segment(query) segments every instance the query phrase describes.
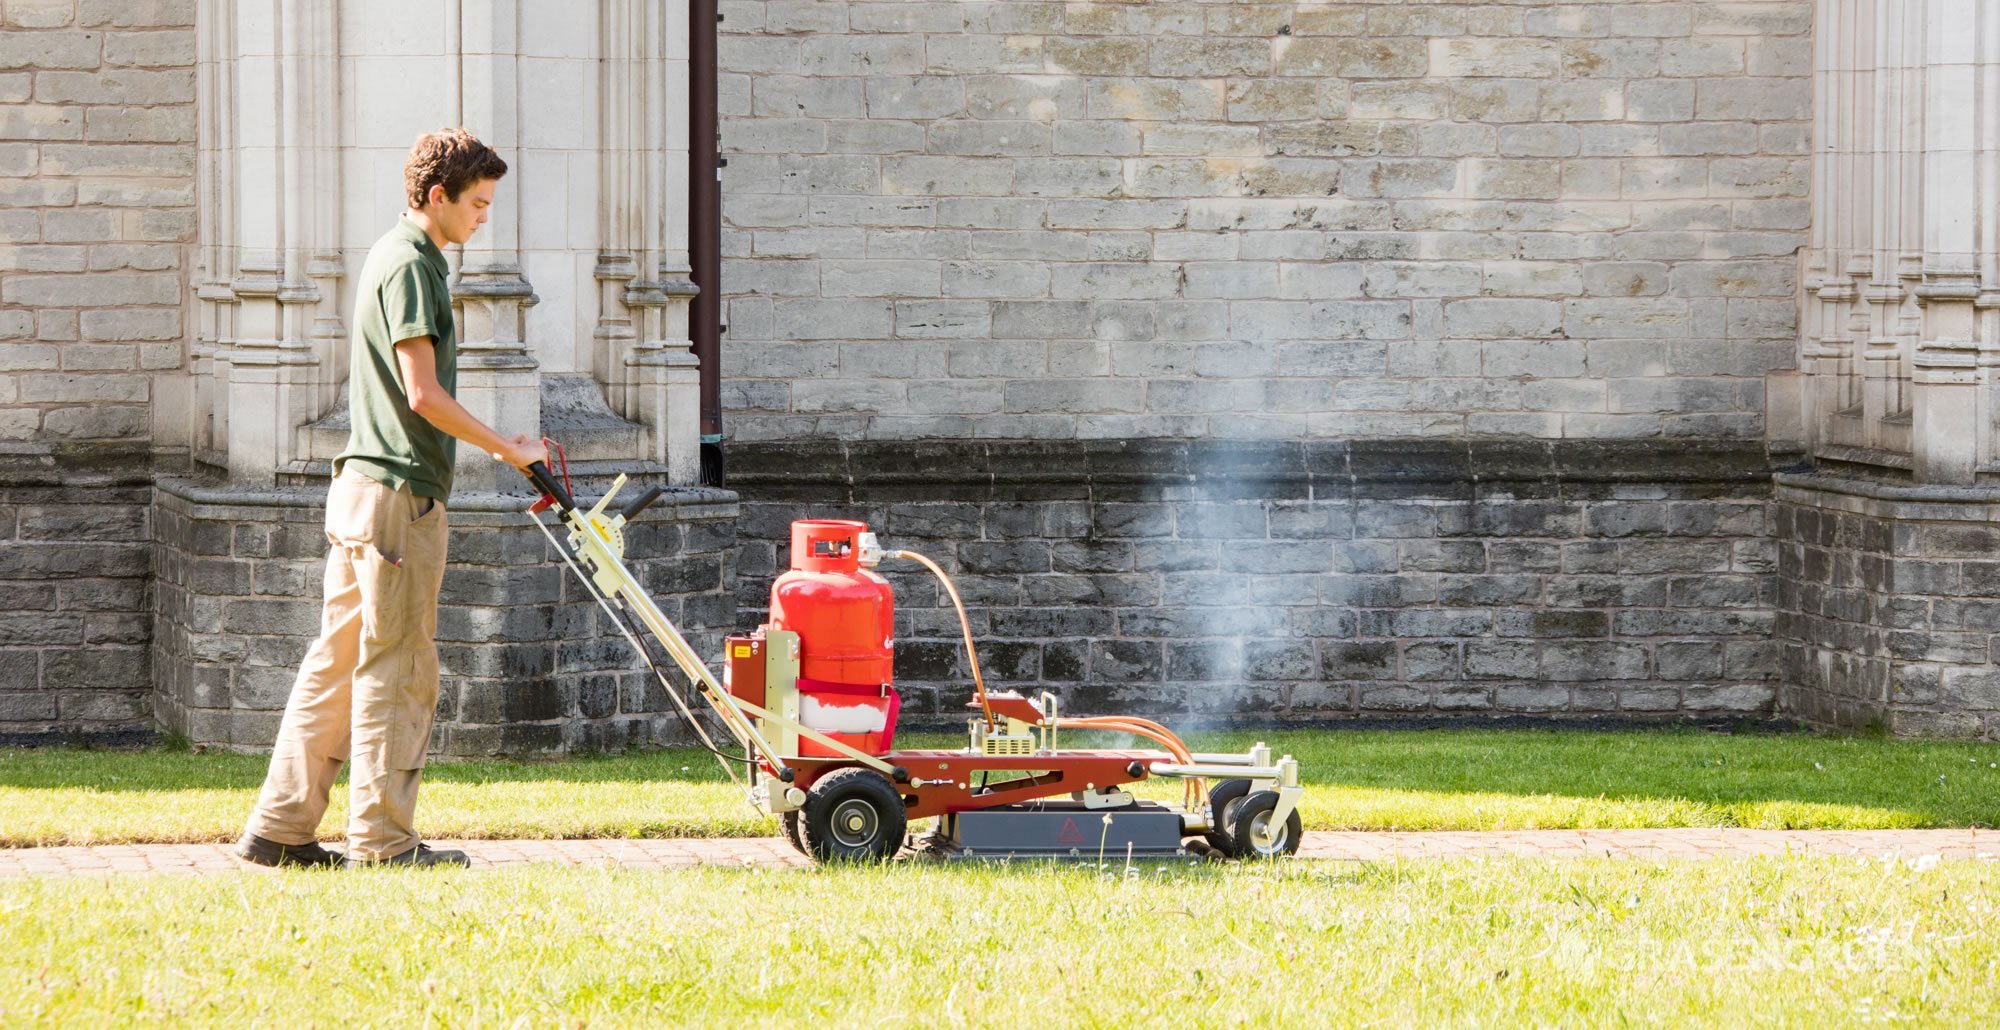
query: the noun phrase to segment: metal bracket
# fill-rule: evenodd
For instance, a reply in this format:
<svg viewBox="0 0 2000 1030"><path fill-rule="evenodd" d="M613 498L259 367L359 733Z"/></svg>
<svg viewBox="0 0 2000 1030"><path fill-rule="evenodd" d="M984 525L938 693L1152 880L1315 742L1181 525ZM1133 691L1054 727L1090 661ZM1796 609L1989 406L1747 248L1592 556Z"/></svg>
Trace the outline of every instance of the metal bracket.
<svg viewBox="0 0 2000 1030"><path fill-rule="evenodd" d="M1291 756L1286 754L1276 765L1276 789L1278 796L1278 804L1271 813L1269 825L1274 828L1282 827L1296 809L1304 790L1300 783L1298 762Z"/></svg>
<svg viewBox="0 0 2000 1030"><path fill-rule="evenodd" d="M1137 797L1119 788L1112 787L1099 790L1094 789L1078 792L1072 795L1077 800L1081 801L1085 808L1091 810L1101 810L1128 807L1136 803Z"/></svg>
<svg viewBox="0 0 2000 1030"><path fill-rule="evenodd" d="M1302 786L1292 785L1277 788L1278 803L1271 813L1269 824L1272 828L1282 827L1296 809L1303 792Z"/></svg>

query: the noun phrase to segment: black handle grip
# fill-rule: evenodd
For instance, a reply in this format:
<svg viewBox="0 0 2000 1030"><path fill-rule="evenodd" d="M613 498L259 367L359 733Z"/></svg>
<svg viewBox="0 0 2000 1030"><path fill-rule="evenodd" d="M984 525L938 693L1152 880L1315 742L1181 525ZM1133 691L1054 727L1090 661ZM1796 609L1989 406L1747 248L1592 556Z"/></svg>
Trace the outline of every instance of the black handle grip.
<svg viewBox="0 0 2000 1030"><path fill-rule="evenodd" d="M558 480L552 475L545 462L538 461L528 466L524 473L543 494L554 499L560 510L567 512L574 509L574 503L568 492Z"/></svg>
<svg viewBox="0 0 2000 1030"><path fill-rule="evenodd" d="M655 485L625 507L621 513L626 522L630 522L634 520L648 507L660 498L665 492L665 487Z"/></svg>

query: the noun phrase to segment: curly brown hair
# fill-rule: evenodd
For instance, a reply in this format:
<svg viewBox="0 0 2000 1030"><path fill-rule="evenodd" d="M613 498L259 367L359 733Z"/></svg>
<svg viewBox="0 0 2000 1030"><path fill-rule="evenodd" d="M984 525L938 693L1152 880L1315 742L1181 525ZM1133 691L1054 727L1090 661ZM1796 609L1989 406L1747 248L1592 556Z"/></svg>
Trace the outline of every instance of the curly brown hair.
<svg viewBox="0 0 2000 1030"><path fill-rule="evenodd" d="M419 137L411 149L404 170L406 194L412 210L425 206L432 186L443 186L447 199L454 201L469 186L483 179L500 179L509 168L503 159L463 127L445 129Z"/></svg>

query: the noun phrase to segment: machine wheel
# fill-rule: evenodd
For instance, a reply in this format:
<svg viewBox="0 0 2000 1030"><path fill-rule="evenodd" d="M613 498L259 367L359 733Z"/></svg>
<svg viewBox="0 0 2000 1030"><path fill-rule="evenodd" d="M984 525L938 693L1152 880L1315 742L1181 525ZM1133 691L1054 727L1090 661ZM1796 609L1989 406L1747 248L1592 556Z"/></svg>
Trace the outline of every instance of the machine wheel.
<svg viewBox="0 0 2000 1030"><path fill-rule="evenodd" d="M1212 849L1226 857L1234 857L1236 853L1233 828L1235 816L1242 800L1251 792L1251 780L1237 778L1223 780L1215 784L1210 790L1208 798L1211 816L1211 828L1204 834L1204 838Z"/></svg>
<svg viewBox="0 0 2000 1030"><path fill-rule="evenodd" d="M800 835L800 810L794 810L779 814L782 835L789 844L802 853L806 850Z"/></svg>
<svg viewBox="0 0 2000 1030"><path fill-rule="evenodd" d="M870 862L888 859L901 847L906 828L907 812L899 791L887 778L865 767L850 767L833 771L817 780L807 792L807 798L798 821L804 852L819 862L849 861Z"/></svg>
<svg viewBox="0 0 2000 1030"><path fill-rule="evenodd" d="M1281 827L1272 827L1270 818L1278 806L1279 796L1276 791L1265 790L1248 796L1238 804L1232 828L1233 837L1237 845L1235 857L1242 859L1263 859L1296 854L1302 843L1302 820L1296 807L1289 815Z"/></svg>

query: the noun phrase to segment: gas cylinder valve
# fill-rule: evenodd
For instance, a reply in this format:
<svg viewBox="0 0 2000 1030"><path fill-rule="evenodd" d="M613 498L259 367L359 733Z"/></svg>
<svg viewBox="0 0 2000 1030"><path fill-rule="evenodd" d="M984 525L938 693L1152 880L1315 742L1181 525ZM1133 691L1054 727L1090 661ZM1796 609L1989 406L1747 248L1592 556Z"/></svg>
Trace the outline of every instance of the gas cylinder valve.
<svg viewBox="0 0 2000 1030"><path fill-rule="evenodd" d="M873 567L879 565L887 555L874 533L865 531L857 534L858 563L864 567Z"/></svg>

